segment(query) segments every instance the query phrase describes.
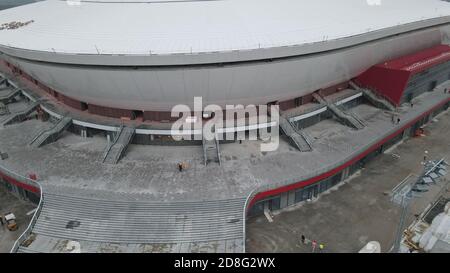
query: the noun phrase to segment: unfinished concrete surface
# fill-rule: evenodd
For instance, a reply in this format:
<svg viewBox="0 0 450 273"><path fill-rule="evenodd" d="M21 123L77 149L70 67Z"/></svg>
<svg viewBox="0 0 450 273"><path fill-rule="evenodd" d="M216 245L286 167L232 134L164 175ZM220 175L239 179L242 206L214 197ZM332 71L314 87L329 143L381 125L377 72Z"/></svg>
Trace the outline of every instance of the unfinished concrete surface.
<svg viewBox="0 0 450 273"><path fill-rule="evenodd" d="M414 138L408 140L391 151L379 156L369 163L361 172L329 194L324 194L315 202L303 204L294 209L287 210L274 216L274 222L269 223L264 216L253 218L247 222L247 252L311 252L311 247L300 244L300 237L303 233L307 238L325 244L324 252L358 252L368 241L380 241L383 252L389 251L393 242L399 220L399 206L391 202L388 193L410 173L418 174L422 167L421 163L426 149L429 153L428 158L439 159L443 157L450 158L450 145L449 141L450 121L450 113L447 111L426 127L426 136ZM407 226L415 219L415 215L421 214L429 203L435 200L443 185L432 186L421 198L414 198L408 214Z"/></svg>
<svg viewBox="0 0 450 273"><path fill-rule="evenodd" d="M282 138L279 149L273 152L262 153L260 149L261 141L244 141L243 144L235 143L221 145L222 165L212 164L204 167L202 149L198 146L156 146L130 145L126 155L117 165L101 164L100 159L107 144L105 137L82 138L67 132L56 142L41 148L34 148L27 145L40 130L48 128L51 124L33 120L0 129L0 150L8 153L10 158L2 162L5 167L20 174L36 173L43 184L54 186L108 191L123 193L137 193L155 200L169 201L180 200L209 200L247 197L252 190L261 187L278 187L311 178L325 172L357 155L393 132L400 130L406 124L435 105L450 97L442 92L430 92L418 98L413 109L406 107L400 110L401 124L392 124L390 114L369 105L361 105L351 110L369 125L360 131L352 130L333 119L323 121L303 131L314 137L313 143L314 151L307 153L301 153ZM181 162L188 162L189 168L184 172L179 172L176 165Z"/></svg>
<svg viewBox="0 0 450 273"><path fill-rule="evenodd" d="M6 190L0 186L0 214L4 215L5 214L11 212L15 214L18 227L17 231L9 231L5 225L0 225L0 253L9 253L15 241L23 232L27 227L32 216L32 214L28 215L26 214L36 207L29 202L20 199Z"/></svg>

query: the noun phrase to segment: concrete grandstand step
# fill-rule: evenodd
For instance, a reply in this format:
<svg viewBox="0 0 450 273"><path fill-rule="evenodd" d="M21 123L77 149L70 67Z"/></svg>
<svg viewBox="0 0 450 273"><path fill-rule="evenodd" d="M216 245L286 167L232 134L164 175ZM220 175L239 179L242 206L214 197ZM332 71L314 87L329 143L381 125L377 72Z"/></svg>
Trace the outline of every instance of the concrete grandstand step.
<svg viewBox="0 0 450 273"><path fill-rule="evenodd" d="M121 128L115 141L108 149L108 150L103 161L105 163L113 164L117 164L120 159L122 158L126 151L126 150L131 142L135 133L135 128L129 127L121 127Z"/></svg>
<svg viewBox="0 0 450 273"><path fill-rule="evenodd" d="M342 110L335 104L329 101L328 101L319 94L317 93L313 93L313 97L319 102L323 104L326 104L329 110L333 112L334 115L342 122L348 126L352 127L359 130L364 128L365 124L358 118L353 115L346 112Z"/></svg>
<svg viewBox="0 0 450 273"><path fill-rule="evenodd" d="M64 117L58 121L53 127L47 130L41 132L37 134L35 138L30 142L30 145L34 147L40 147L42 146L56 141L61 135L72 123L72 118L70 117Z"/></svg>
<svg viewBox="0 0 450 273"><path fill-rule="evenodd" d="M242 253L244 249L244 244L242 239L230 239L229 240L187 243L144 244L119 244L111 243L86 241L82 240L76 240L75 242L79 244L81 253L165 253L187 253L191 252L196 253ZM23 253L70 253L71 249L66 246L74 241L69 240L34 234L35 239L32 243L25 246L21 246L18 252Z"/></svg>
<svg viewBox="0 0 450 273"><path fill-rule="evenodd" d="M17 253L39 253L39 251L36 251L26 247L20 246L18 249Z"/></svg>
<svg viewBox="0 0 450 273"><path fill-rule="evenodd" d="M79 240L125 244L133 243L137 244L148 243L152 244L159 243L183 243L243 239L245 198L225 200L185 202L161 202L93 199L68 195L46 193L44 199L42 211L33 229L33 233L46 236L71 240Z"/></svg>

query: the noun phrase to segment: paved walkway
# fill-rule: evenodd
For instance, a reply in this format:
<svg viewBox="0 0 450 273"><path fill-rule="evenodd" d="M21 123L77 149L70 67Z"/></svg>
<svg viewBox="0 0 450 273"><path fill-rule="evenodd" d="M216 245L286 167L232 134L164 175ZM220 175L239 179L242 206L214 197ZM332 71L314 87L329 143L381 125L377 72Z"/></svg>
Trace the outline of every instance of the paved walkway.
<svg viewBox="0 0 450 273"><path fill-rule="evenodd" d="M252 252L311 252L310 246L305 246L299 243L301 234L320 243L325 243L325 252L357 252L369 241L375 240L381 243L382 251L388 251L392 245L399 218L399 207L391 202L387 194L401 181L411 173L419 173L425 149L429 151L429 157L439 159L443 157L450 159L450 146L448 135L450 128L450 112L447 112L438 118L439 121L431 124L426 128L426 136L410 139L390 152L381 155L366 165L362 172L351 180L329 194L323 195L314 203L305 204L294 210L283 212L274 216L274 223L268 223L264 216L251 219L247 222L247 251ZM430 191L421 198L414 199L413 204L410 208L408 218L408 226L413 220L415 214L420 214L430 202L433 202L442 185L431 187ZM450 174L446 179L450 182Z"/></svg>

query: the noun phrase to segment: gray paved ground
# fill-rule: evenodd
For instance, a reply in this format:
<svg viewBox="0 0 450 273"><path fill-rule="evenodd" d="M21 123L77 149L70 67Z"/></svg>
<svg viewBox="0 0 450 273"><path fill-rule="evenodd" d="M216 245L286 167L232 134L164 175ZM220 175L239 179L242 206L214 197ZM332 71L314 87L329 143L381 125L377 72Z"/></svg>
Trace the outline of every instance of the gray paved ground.
<svg viewBox="0 0 450 273"><path fill-rule="evenodd" d="M389 250L392 244L398 221L399 208L390 201L390 197L385 194L411 173L419 173L424 152L428 149L430 157L438 159L445 157L450 160L450 145L448 132L450 131L450 111L438 117L438 122L430 124L426 130L427 136L408 140L390 152L381 155L366 165L365 169L358 175L331 193L323 196L313 203L305 204L292 211L286 211L274 217L274 223L269 223L264 216L250 219L247 224L247 251L252 252L311 252L310 248L299 244L299 239L302 233L308 238L324 243L328 252L357 252L369 241L375 240L380 242L383 251ZM415 200L409 211L408 224L412 222L415 214L420 214L429 203L433 201L440 190L440 186L433 186L430 191L421 198ZM401 158L396 158L391 154L397 154Z"/></svg>
<svg viewBox="0 0 450 273"><path fill-rule="evenodd" d="M32 215L25 215L35 207L28 202L19 199L15 196L8 192L2 187L0 187L0 214L4 214L10 212L14 213L17 219L17 223L19 227L17 231L10 231L4 226L0 226L0 253L8 253L11 249L16 239L21 235L28 225L31 219Z"/></svg>

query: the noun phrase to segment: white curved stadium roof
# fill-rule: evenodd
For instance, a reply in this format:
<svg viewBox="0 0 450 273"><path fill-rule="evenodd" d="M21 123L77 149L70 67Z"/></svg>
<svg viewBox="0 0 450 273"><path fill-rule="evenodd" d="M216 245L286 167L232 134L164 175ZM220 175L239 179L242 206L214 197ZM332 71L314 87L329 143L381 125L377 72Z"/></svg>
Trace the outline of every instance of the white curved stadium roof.
<svg viewBox="0 0 450 273"><path fill-rule="evenodd" d="M130 0L70 1L50 0L5 10L0 12L0 25L15 21L24 22L33 21L28 25L13 29L0 29L0 45L16 48L48 52L86 54L153 54L198 53L243 50L299 45L353 36L409 23L450 16L450 3L437 0L249 0L165 0L158 1Z"/></svg>

